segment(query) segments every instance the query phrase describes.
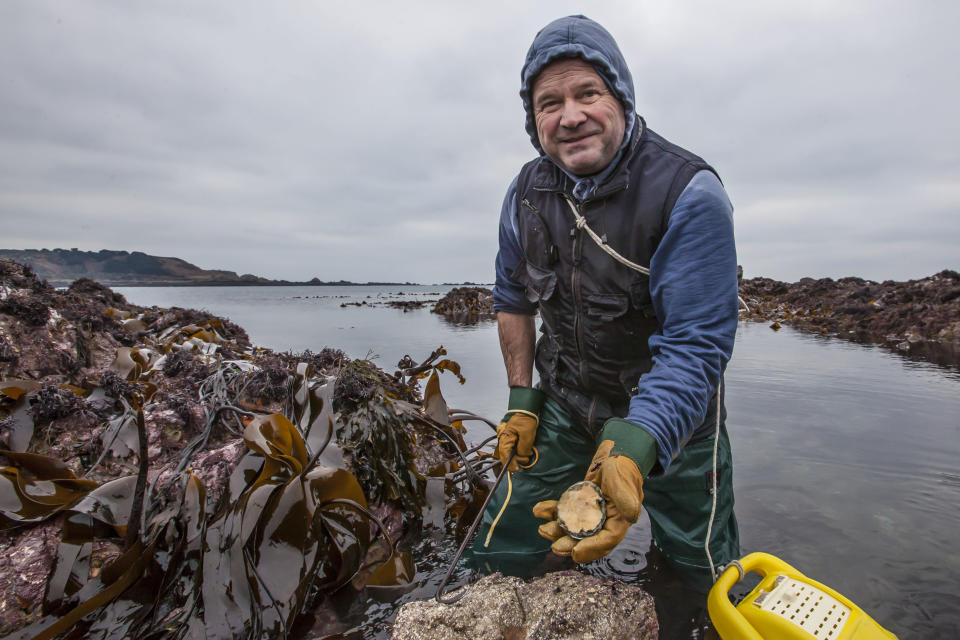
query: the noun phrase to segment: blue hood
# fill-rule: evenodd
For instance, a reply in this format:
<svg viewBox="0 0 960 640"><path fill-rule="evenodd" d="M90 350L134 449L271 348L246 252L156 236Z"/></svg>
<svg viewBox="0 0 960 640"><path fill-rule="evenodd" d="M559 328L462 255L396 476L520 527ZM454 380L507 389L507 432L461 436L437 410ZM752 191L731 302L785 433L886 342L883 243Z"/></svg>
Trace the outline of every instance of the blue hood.
<svg viewBox="0 0 960 640"><path fill-rule="evenodd" d="M526 129L533 145L541 155L545 154L539 142L533 114L531 98L533 83L543 68L556 59L578 57L590 63L622 103L626 120L625 143L633 130L636 118L635 93L633 80L625 60L616 42L610 33L599 24L582 15L575 15L558 19L550 23L537 34L528 52L521 73L522 82L520 94L526 114Z"/></svg>

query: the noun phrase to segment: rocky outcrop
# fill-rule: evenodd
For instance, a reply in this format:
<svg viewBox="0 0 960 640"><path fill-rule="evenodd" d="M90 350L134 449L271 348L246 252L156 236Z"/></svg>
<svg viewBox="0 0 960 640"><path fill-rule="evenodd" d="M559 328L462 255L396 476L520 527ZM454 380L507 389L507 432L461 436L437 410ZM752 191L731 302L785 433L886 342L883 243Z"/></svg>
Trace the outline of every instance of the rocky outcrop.
<svg viewBox="0 0 960 640"><path fill-rule="evenodd" d="M858 278L818 279L805 278L791 284L765 278L746 279L740 282L740 293L750 308L742 314L746 319L770 322L773 329L785 325L862 342L880 343L904 351L915 351L928 348L931 343L941 345L941 350L960 355L960 274L951 270L945 270L920 280L875 282Z"/></svg>
<svg viewBox="0 0 960 640"><path fill-rule="evenodd" d="M530 582L497 574L485 577L468 587L466 595L453 605L444 605L432 600L409 603L402 607L394 624L392 640L500 639L505 640L641 640L657 638L659 628L652 597L641 588L572 571L550 573Z"/></svg>
<svg viewBox="0 0 960 640"><path fill-rule="evenodd" d="M450 321L462 323L495 318L492 290L481 287L458 287L453 289L447 294L432 308L432 312L442 315Z"/></svg>

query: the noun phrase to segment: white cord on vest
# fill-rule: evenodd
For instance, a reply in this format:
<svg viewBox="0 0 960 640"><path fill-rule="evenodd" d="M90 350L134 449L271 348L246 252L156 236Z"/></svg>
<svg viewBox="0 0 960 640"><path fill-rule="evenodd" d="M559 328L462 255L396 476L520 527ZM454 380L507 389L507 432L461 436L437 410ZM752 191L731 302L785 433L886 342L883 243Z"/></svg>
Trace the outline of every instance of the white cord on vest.
<svg viewBox="0 0 960 640"><path fill-rule="evenodd" d="M574 204L566 195L564 198L571 210L574 216L577 228L584 229L599 247L620 263L634 270L649 276L650 270L627 259L613 249L588 226L586 220L579 212Z"/></svg>

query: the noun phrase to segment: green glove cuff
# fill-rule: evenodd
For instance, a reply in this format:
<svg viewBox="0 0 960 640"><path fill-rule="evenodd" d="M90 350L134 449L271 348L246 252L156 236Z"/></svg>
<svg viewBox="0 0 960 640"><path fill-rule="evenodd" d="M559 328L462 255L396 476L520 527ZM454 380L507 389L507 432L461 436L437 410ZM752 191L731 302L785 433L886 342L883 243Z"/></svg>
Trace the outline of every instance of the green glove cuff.
<svg viewBox="0 0 960 640"><path fill-rule="evenodd" d="M545 401L545 394L541 391L535 388L515 386L510 388L510 391L507 411L520 410L531 412L539 416Z"/></svg>
<svg viewBox="0 0 960 640"><path fill-rule="evenodd" d="M610 418L604 425L600 440L611 440L615 443L610 455L624 455L634 461L645 479L657 461L657 448L656 441L652 435L639 425L620 418Z"/></svg>

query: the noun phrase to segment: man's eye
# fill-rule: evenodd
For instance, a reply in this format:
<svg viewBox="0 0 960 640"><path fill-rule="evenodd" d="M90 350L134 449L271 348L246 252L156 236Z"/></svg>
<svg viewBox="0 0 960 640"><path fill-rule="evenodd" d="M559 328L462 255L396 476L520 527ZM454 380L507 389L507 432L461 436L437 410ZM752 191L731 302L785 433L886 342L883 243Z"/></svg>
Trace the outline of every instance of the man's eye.
<svg viewBox="0 0 960 640"><path fill-rule="evenodd" d="M582 99L589 101L593 101L597 99L602 95L601 91L594 89L585 90L582 94Z"/></svg>
<svg viewBox="0 0 960 640"><path fill-rule="evenodd" d="M539 110L543 112L549 112L554 111L559 108L560 102L555 100L549 100L540 103Z"/></svg>

